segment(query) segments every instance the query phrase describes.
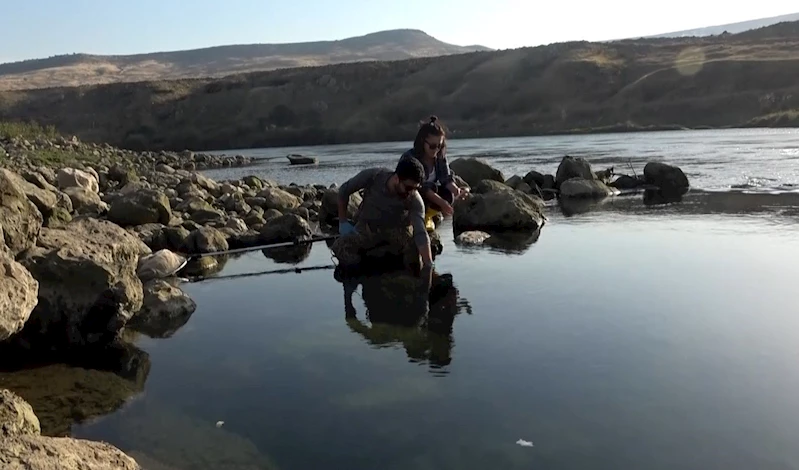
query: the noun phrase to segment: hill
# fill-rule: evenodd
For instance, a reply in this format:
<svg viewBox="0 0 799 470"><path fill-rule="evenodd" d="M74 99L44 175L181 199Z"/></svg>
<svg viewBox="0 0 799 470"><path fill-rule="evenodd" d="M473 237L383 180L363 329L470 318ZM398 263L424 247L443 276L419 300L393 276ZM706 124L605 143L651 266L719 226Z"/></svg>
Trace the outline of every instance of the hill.
<svg viewBox="0 0 799 470"><path fill-rule="evenodd" d="M379 32L341 40L280 44L230 45L190 50L115 56L73 54L4 64L0 64L0 90L28 89L93 84L204 77L216 77L239 73L270 70L282 68L377 60L399 60L411 58L455 54L490 49L480 46L457 46L442 42L421 31L404 29Z"/></svg>
<svg viewBox="0 0 799 470"><path fill-rule="evenodd" d="M753 126L799 126L799 27L797 21L732 35L695 38L636 39L606 43L573 42L512 50L475 52L443 57L305 67L244 74L218 79L190 79L0 92L0 120L35 120L90 142L105 142L133 149L209 150L283 145L398 140L409 141L415 133L418 121L435 112L458 138L652 129L709 128Z"/></svg>
<svg viewBox="0 0 799 470"><path fill-rule="evenodd" d="M764 27L779 23L797 21L799 21L799 13L777 16L721 25L698 28L649 36L651 38L683 37L719 35L725 33L733 34Z"/></svg>

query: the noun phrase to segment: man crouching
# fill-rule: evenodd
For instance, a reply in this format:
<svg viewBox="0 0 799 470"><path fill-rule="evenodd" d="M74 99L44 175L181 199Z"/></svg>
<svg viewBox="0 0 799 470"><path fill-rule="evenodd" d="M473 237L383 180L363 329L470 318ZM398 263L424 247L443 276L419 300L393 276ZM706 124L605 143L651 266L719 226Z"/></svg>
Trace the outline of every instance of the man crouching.
<svg viewBox="0 0 799 470"><path fill-rule="evenodd" d="M420 256L422 265L427 267L432 265L432 256L429 237L424 222L424 203L418 191L424 178L424 169L418 159L401 159L394 171L383 168L374 168L363 170L342 185L338 193L338 213L340 237L330 246L344 272L351 272L361 264L363 253L379 248L391 255L402 257L405 267L414 271L420 267ZM354 225L347 220L347 208L350 195L364 189L363 200L356 216Z"/></svg>

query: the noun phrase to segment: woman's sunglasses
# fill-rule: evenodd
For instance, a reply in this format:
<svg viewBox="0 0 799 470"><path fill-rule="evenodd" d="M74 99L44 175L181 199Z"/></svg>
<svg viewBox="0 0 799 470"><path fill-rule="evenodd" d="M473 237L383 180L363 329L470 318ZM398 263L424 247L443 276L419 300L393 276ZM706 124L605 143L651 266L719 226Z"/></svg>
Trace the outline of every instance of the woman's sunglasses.
<svg viewBox="0 0 799 470"><path fill-rule="evenodd" d="M444 147L444 144L434 143L431 144L429 141L425 141L426 145L432 150L436 150L440 149Z"/></svg>

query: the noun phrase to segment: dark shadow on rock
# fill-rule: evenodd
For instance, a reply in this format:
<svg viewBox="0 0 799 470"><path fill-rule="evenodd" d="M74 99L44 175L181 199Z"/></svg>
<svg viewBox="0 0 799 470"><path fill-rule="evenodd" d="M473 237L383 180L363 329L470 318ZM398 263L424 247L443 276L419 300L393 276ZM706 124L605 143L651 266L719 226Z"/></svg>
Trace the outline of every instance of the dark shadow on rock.
<svg viewBox="0 0 799 470"><path fill-rule="evenodd" d="M460 300L450 274L438 274L424 269L420 276L414 276L404 272L396 272L379 275L344 280L346 321L352 331L362 336L368 343L376 348L394 347L399 344L403 346L411 362L428 363L432 369L439 370L450 364L452 360L453 334L452 330L455 317L463 310L471 314L471 308L465 300ZM362 296L366 309L365 318L368 324L357 317L357 312L352 303L352 294L360 283L362 287Z"/></svg>
<svg viewBox="0 0 799 470"><path fill-rule="evenodd" d="M0 350L3 360L0 366L0 388L6 388L18 394L30 403L40 421L42 433L49 436L69 436L72 425L114 412L135 396L142 392L151 367L149 355L135 346L119 341L106 346L85 349L60 356L59 362L43 353L35 356L29 353L10 356L14 351Z"/></svg>
<svg viewBox="0 0 799 470"><path fill-rule="evenodd" d="M311 242L299 245L286 247L268 248L261 250L264 256L272 260L277 263L286 264L298 264L306 260L309 256L313 248Z"/></svg>

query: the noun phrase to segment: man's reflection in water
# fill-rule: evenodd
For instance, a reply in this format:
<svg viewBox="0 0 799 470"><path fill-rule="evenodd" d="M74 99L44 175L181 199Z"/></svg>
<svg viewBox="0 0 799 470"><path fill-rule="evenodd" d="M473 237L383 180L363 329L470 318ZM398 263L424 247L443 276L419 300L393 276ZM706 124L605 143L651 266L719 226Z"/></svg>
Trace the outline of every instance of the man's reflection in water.
<svg viewBox="0 0 799 470"><path fill-rule="evenodd" d="M451 354L453 344L452 329L454 318L459 312L458 293L453 284L451 275L435 273L432 268L426 268L417 277L402 271L374 276L344 279L346 322L351 329L365 338L368 343L376 347L390 347L401 343L412 362L428 362L434 368L438 369L448 365L452 361ZM352 301L353 294L359 284L362 285L362 296L366 309L365 318L370 324L359 319Z"/></svg>

